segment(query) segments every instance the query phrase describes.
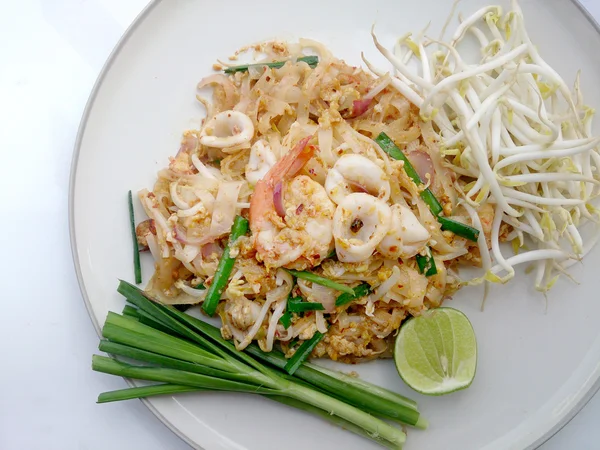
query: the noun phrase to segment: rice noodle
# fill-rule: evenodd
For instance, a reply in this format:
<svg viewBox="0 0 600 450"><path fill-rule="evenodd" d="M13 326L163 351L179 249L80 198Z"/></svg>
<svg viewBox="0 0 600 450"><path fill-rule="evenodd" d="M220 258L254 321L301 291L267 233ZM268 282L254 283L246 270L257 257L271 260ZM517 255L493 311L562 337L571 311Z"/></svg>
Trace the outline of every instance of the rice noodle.
<svg viewBox="0 0 600 450"><path fill-rule="evenodd" d="M455 288L445 268L457 264L457 258L478 258L465 240L441 231L440 225L420 196L420 190L408 176L402 162L391 158L374 140L383 131L406 153L410 154L444 209L453 215L456 204L456 178L444 165L438 130L451 139L458 133L445 113L431 124L423 122L411 100L422 104L427 96L417 93L412 81L434 84L437 76L432 58L421 61L424 74L403 80L399 93L397 78L384 71L379 78L335 58L321 43L302 39L298 44L272 43L257 44L263 61L286 60L281 68L259 66L231 75L216 74L202 79L197 88L213 88L211 102L201 99L208 111L200 129L185 133L178 153L160 173L152 192L141 191L139 195L147 214L156 222L156 235L149 234L146 239L155 263L155 274L147 287L149 295L168 304L203 302L207 291L192 286L212 284L236 214L250 219L250 233L237 239L228 255L236 259L217 310L223 322L222 335L233 339L239 351L256 341L263 351L272 351L280 341L285 352L290 339L308 340L318 331L328 335L315 349L315 354L349 362L389 355L387 341L406 316L437 305ZM298 278L296 288L292 276L285 269L307 270L353 288L365 283L374 288L373 293L336 308L339 291ZM414 256L426 247L431 248L440 272L433 278L419 273ZM424 231L419 245L408 238L415 234L392 233L392 213L399 207L412 221L401 221L403 226ZM325 309L285 315L290 295L302 302L319 302ZM498 158L515 151L504 135L496 136ZM309 53L318 53L319 63L313 68L297 59ZM538 199L509 198L506 203L533 204L542 209ZM514 128L529 138L538 138L517 120ZM392 252L393 240L403 238L401 255ZM465 166L473 161L472 148L463 152ZM471 188L480 193L486 188L481 182ZM523 180L505 177L505 185ZM488 121L488 110L477 115ZM491 106L498 108L506 105L499 100ZM428 44L418 43L422 55ZM543 149L528 147L533 155ZM409 51L397 57L405 61ZM540 130L551 129L543 121ZM340 177L332 176L334 166ZM473 169L460 167L468 174ZM519 112L531 116L531 110Z"/></svg>

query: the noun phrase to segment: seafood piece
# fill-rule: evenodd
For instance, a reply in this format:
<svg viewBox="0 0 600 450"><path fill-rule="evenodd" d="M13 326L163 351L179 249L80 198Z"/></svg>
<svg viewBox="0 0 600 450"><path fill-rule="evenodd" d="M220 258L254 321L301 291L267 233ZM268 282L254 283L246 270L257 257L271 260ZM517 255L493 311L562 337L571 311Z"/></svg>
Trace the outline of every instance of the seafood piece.
<svg viewBox="0 0 600 450"><path fill-rule="evenodd" d="M250 224L258 259L264 262L267 267L285 267L301 270L319 264L329 253L333 237L332 230L332 221L335 207L322 186L303 174L292 179L314 154L317 147L308 144L312 136L303 139L279 161L270 170L257 184L250 203Z"/></svg>
<svg viewBox="0 0 600 450"><path fill-rule="evenodd" d="M391 259L404 258L409 258L414 256L420 252L430 238L430 234L425 227L421 224L416 216L407 206L396 204L391 207L392 216L390 229L378 245L377 250L384 256Z"/></svg>
<svg viewBox="0 0 600 450"><path fill-rule="evenodd" d="M325 188L331 200L338 204L350 193L359 191L368 193L384 201L388 200L390 196L390 184L387 176L383 170L374 162L364 156L356 154L347 154L340 157L333 167L328 173L325 183Z"/></svg>
<svg viewBox="0 0 600 450"><path fill-rule="evenodd" d="M276 163L276 158L267 142L261 139L254 143L251 148L250 154L250 158L245 170L246 179L250 185L256 185Z"/></svg>
<svg viewBox="0 0 600 450"><path fill-rule="evenodd" d="M384 201L365 193L353 193L348 195L339 203L334 215L333 232L337 256L341 262L359 262L364 261L372 255L378 245L386 235L391 225L392 215L390 207Z"/></svg>
<svg viewBox="0 0 600 450"><path fill-rule="evenodd" d="M232 110L228 110L218 113L206 122L200 134L200 143L205 146L219 148L226 148L238 145L249 143L254 135L254 126L251 119L245 114L241 112Z"/></svg>

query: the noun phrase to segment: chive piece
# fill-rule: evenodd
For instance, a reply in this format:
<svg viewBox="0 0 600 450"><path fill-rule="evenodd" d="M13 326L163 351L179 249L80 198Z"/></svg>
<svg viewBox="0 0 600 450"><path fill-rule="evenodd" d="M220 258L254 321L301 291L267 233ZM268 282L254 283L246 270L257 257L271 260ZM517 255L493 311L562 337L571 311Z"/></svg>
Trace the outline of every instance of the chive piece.
<svg viewBox="0 0 600 450"><path fill-rule="evenodd" d="M111 358L97 355L93 355L92 360L92 369L99 372L143 380L154 381L192 386L201 388L237 392L260 393L268 394L277 392L271 388L230 380L217 378L196 373L187 372L173 369L145 366L137 366L124 363Z"/></svg>
<svg viewBox="0 0 600 450"><path fill-rule="evenodd" d="M443 210L442 206L429 188L425 188L420 194L421 197L429 207L432 212L438 219Z"/></svg>
<svg viewBox="0 0 600 450"><path fill-rule="evenodd" d="M301 313L311 311L320 311L325 309L322 303L317 302L313 302L303 301L302 297L294 297L290 294L287 300L287 311L291 313Z"/></svg>
<svg viewBox="0 0 600 450"><path fill-rule="evenodd" d="M334 250L333 250L327 255L325 259L337 258L337 253L335 248Z"/></svg>
<svg viewBox="0 0 600 450"><path fill-rule="evenodd" d="M411 425L416 426L423 425L424 421L419 415L415 402L399 395L390 393L383 395L379 392L384 390L366 382L352 379L352 381L361 384L363 388L355 387L350 391L344 389L344 383L339 380L332 379L331 375L317 373L314 369L302 365L294 375L318 387L327 390L329 394L339 399L352 404L375 415L379 415ZM210 339L231 350L233 356L241 358L246 362L249 355L235 351L231 343L222 339L219 329L205 322L185 314L176 313L169 307L161 307L174 313L174 317L178 319ZM283 369L288 361L281 353L275 350L268 353L262 352L256 344L252 344L245 349L251 355L278 368ZM122 293L128 292L130 298L134 292L139 294L140 290L123 281ZM143 296L138 296L139 299L158 307ZM342 377L342 374L331 371L336 376ZM390 400L395 403L389 404ZM125 287L129 287L126 292Z"/></svg>
<svg viewBox="0 0 600 450"><path fill-rule="evenodd" d="M144 311L139 310L138 312L139 322L143 324L170 335L178 337L178 335L170 328L156 319L156 318ZM186 304L182 306L187 306Z"/></svg>
<svg viewBox="0 0 600 450"><path fill-rule="evenodd" d="M284 369L288 374L293 375L296 371L310 355L315 347L324 336L324 334L317 331L310 340L302 342L302 344L288 361L285 366Z"/></svg>
<svg viewBox="0 0 600 450"><path fill-rule="evenodd" d="M202 283L199 284L193 287L193 289L200 290L205 290L206 288L204 284Z"/></svg>
<svg viewBox="0 0 600 450"><path fill-rule="evenodd" d="M208 316L213 316L215 313L222 294L228 282L236 259L230 256L230 249L232 244L240 237L246 234L248 230L248 221L244 218L240 216L236 216L232 227L228 245L226 247L220 260L212 282L209 288L205 299L202 308Z"/></svg>
<svg viewBox="0 0 600 450"><path fill-rule="evenodd" d="M382 131L376 138L375 140L382 150L394 159L404 161L404 170L417 186L423 185L423 182L409 160L399 148L395 144L389 136ZM437 216L443 211L442 207L429 188L422 190L420 194L421 197L429 207L433 214Z"/></svg>
<svg viewBox="0 0 600 450"><path fill-rule="evenodd" d="M343 293L337 297L335 304L336 307L341 306L370 294L371 290L371 286L367 283L363 283L353 288L353 294Z"/></svg>
<svg viewBox="0 0 600 450"><path fill-rule="evenodd" d="M443 209L441 205L429 188L420 192L421 197L436 217L438 221L442 226L442 230L450 231L457 235L472 241L477 241L479 230L451 219L441 216ZM381 132L375 140L383 150L393 158L404 162L404 169L408 176L419 186L423 184L422 180L408 159L404 154L384 132Z"/></svg>
<svg viewBox="0 0 600 450"><path fill-rule="evenodd" d="M140 261L138 241L137 239L135 221L133 203L132 192L133 191L129 190L128 195L128 203L130 223L132 235L133 245L133 258L134 268L135 284L142 284L141 266Z"/></svg>
<svg viewBox="0 0 600 450"><path fill-rule="evenodd" d="M223 70L227 74L232 74L237 72L241 72L248 71L249 67L261 67L280 68L284 66L287 62L292 60L288 60L284 61L280 61L267 63L262 63L242 65L229 67ZM297 61L301 61L307 63L312 69L319 63L318 56L305 56L297 59Z"/></svg>
<svg viewBox="0 0 600 450"><path fill-rule="evenodd" d="M420 273L425 275L427 277L437 274L437 268L430 248L428 246L427 249L428 255L424 256L424 255L416 254L416 260Z"/></svg>
<svg viewBox="0 0 600 450"><path fill-rule="evenodd" d="M305 361L295 372L294 376L318 388L328 394L372 414L413 426L422 425L425 421L420 415L415 401L384 389L360 379L356 379L337 371L328 370ZM264 352L255 344L250 344L245 351L257 358L278 368L283 369L289 360L279 351ZM347 384L352 385L352 389L342 389Z"/></svg>
<svg viewBox="0 0 600 450"><path fill-rule="evenodd" d="M279 322L283 325L286 330L291 326L292 319L292 315L290 311L287 311L280 317Z"/></svg>
<svg viewBox="0 0 600 450"><path fill-rule="evenodd" d="M284 396L273 395L267 397L271 400L274 400L285 405L311 413L320 417L346 430L368 439L375 441L383 447L391 450L399 448L397 446L382 438L376 434L368 434L363 428L352 423L335 415L330 414L330 412L316 407L308 403L303 402L299 400Z"/></svg>
<svg viewBox="0 0 600 450"><path fill-rule="evenodd" d="M355 293L354 292L351 287L340 283L338 283L310 272L304 271L299 271L288 269L286 269L288 273L298 278L318 284L333 289L351 294Z"/></svg>
<svg viewBox="0 0 600 450"><path fill-rule="evenodd" d="M99 395L97 403L103 403L149 397L163 395L171 395L192 392L202 392L206 389L173 384L157 384L157 385L129 388L106 392ZM288 406L299 409L317 415L330 422L365 438L373 440L386 448L395 449L396 447L388 441L378 436L367 433L363 428L335 415L331 415L329 411L326 411L298 400L283 396L268 395L268 398Z"/></svg>
<svg viewBox="0 0 600 450"><path fill-rule="evenodd" d="M363 428L370 435L374 434L400 449L405 440L405 434L400 430L377 418L378 412L372 413L355 407L342 400L352 396L357 389L343 389L346 385L342 382L338 387L338 398L323 393L318 387L311 389L302 384L293 382L291 378L285 377L275 369L271 368L244 352L238 352L232 343L223 339L219 329L203 321L180 312L170 306L161 305L150 300L143 291L129 283L121 281L118 291L126 297L128 301L183 337L177 345L179 347L196 346L211 353L217 360L208 360L212 367L219 368L215 363L220 362L231 371L251 375L255 380L255 385L272 389L268 394L284 395L301 401L326 411ZM176 384L190 385L189 381L181 382L170 377L171 373L148 372L145 367L140 374L153 377L152 381L158 381ZM125 326L140 331L142 335L134 344L140 346L140 340L145 340L147 335L145 327L135 320L124 318ZM379 411L381 409L378 401L372 400L371 410ZM401 404L396 403L396 409L406 412L415 410L403 408ZM154 330L157 336L170 340L169 336ZM183 359L178 350L177 359ZM209 387L214 390L214 384ZM130 376L135 377L131 371Z"/></svg>
<svg viewBox="0 0 600 450"><path fill-rule="evenodd" d="M113 355L129 358L140 362L152 364L163 367L173 369L231 380L236 381L247 382L252 384L255 382L252 377L245 374L234 372L229 372L207 366L189 362L144 350L107 340L101 340L98 349L103 352Z"/></svg>
<svg viewBox="0 0 600 450"><path fill-rule="evenodd" d="M477 241L479 236L480 231L468 225L459 222L449 218L438 216L437 218L442 226L442 230L450 231L457 235L472 241Z"/></svg>
<svg viewBox="0 0 600 450"><path fill-rule="evenodd" d="M122 315L138 318L139 316L138 310L130 305L125 305L125 306L122 312Z"/></svg>
<svg viewBox="0 0 600 450"><path fill-rule="evenodd" d="M193 305L190 304L181 304L177 305L173 305L176 309L182 312L186 311L188 309Z"/></svg>
<svg viewBox="0 0 600 450"><path fill-rule="evenodd" d="M157 385L129 388L101 393L98 397L97 403L104 403L155 396L160 395L171 395L179 393L194 392L203 391L204 389L196 387L170 384L159 384Z"/></svg>

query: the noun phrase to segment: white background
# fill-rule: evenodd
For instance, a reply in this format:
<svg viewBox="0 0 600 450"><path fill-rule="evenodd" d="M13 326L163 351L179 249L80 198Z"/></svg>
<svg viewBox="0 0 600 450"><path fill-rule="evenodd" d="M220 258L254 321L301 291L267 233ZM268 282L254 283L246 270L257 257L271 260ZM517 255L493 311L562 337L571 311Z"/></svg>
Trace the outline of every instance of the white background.
<svg viewBox="0 0 600 450"><path fill-rule="evenodd" d="M87 97L106 58L124 30L146 4L148 0L0 0L0 203L3 207L0 217L0 285L2 289L0 308L0 450L74 449L183 450L189 448L163 425L138 401L101 405L94 404L98 393L125 387L124 380L90 371L90 357L96 350L98 339L84 306L74 273L69 244L67 208L69 170L76 132ZM600 448L600 396L596 396L575 419L546 444L543 450ZM596 18L600 19L600 0L582 0Z"/></svg>

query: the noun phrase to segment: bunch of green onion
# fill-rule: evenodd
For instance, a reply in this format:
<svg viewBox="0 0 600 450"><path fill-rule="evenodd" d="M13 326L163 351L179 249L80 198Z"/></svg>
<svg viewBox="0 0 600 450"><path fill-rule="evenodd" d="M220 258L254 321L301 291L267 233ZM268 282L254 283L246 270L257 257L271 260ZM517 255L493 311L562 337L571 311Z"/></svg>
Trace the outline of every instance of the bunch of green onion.
<svg viewBox="0 0 600 450"><path fill-rule="evenodd" d="M118 290L129 302L121 315L110 312L103 327L99 350L114 356L123 357L141 364L126 363L112 357L93 355L92 370L125 377L156 382L160 384L102 393L98 399L99 403L162 395L202 391L225 391L258 394L287 405L313 413L352 432L370 439L387 448L401 448L405 440L405 433L389 421L425 428L427 423L420 415L415 402L400 395L358 379L308 363L298 362L291 375L283 370L290 362L278 351L266 353L253 343L243 352L237 351L232 343L222 338L218 328L169 306L161 305L147 298L145 293L127 282L121 281Z"/></svg>

